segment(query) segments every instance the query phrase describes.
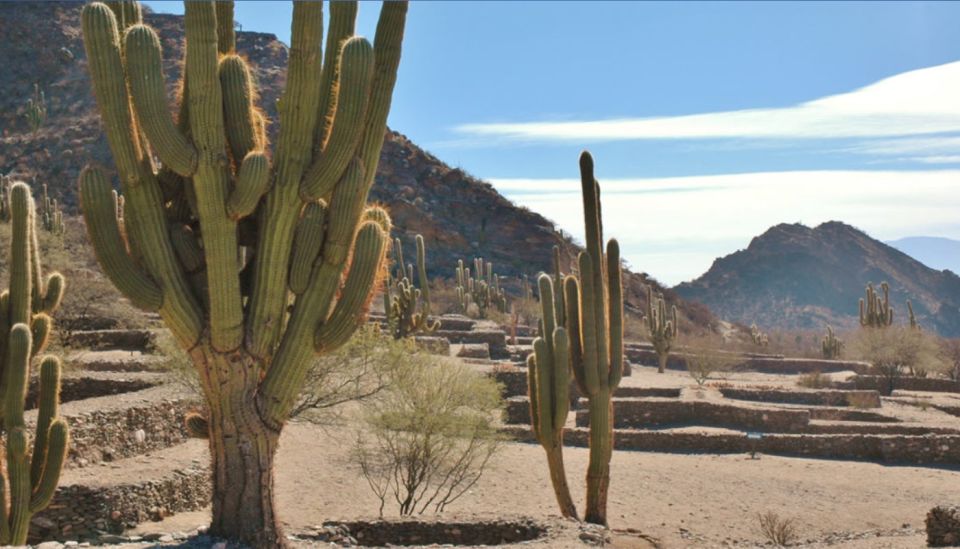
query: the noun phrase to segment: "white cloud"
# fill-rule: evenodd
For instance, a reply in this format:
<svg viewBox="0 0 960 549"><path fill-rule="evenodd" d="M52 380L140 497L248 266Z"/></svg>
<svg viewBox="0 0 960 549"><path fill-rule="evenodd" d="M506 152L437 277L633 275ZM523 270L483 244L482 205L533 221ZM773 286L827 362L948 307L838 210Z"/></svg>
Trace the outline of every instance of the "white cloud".
<svg viewBox="0 0 960 549"><path fill-rule="evenodd" d="M658 139L708 139L731 138L782 139L865 138L874 137L911 136L960 131L960 61L902 73L850 92L826 97L784 108L764 108L675 116L583 121L483 123L464 124L455 128L458 133L473 137L500 138L511 141L533 141L540 142L573 141L579 142Z"/></svg>
<svg viewBox="0 0 960 549"><path fill-rule="evenodd" d="M870 171L814 171L770 172L662 178L601 180L606 235L619 238L626 258L638 270L645 271L670 284L694 278L708 269L714 258L745 247L751 239L775 224L801 222L809 226L836 219L858 227L877 239L888 240L910 235L927 235L960 238L960 191L960 170L908 171ZM579 179L491 179L491 183L503 194L557 222L563 229L582 240L582 220Z"/></svg>

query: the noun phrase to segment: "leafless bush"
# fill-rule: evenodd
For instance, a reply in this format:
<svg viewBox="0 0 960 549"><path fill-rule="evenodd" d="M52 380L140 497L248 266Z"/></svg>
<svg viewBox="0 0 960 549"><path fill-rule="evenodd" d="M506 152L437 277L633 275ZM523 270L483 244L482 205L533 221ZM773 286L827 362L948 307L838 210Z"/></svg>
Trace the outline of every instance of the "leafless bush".
<svg viewBox="0 0 960 549"><path fill-rule="evenodd" d="M800 376L797 381L797 386L813 389L823 389L832 388L834 383L830 375L821 373L819 370Z"/></svg>
<svg viewBox="0 0 960 549"><path fill-rule="evenodd" d="M799 537L797 528L794 519L781 517L776 512L768 511L767 512L758 514L759 529L763 536L770 542L778 546L786 546L795 543Z"/></svg>
<svg viewBox="0 0 960 549"><path fill-rule="evenodd" d="M885 379L884 393L889 394L895 389L897 379L905 374L924 376L928 373L945 371L947 364L940 355L940 350L934 340L923 331L897 326L885 328L865 328L860 330L853 342L852 349L855 354L872 365L874 372Z"/></svg>
<svg viewBox="0 0 960 549"><path fill-rule="evenodd" d="M478 481L491 458L502 444L495 425L495 416L501 405L498 384L458 362L419 353L405 367L392 372L392 381L382 397L370 402L357 438L353 456L369 486L379 499L381 516L388 500L395 500L401 515L419 514L429 509L438 512L467 492Z"/></svg>
<svg viewBox="0 0 960 549"><path fill-rule="evenodd" d="M690 375L699 386L703 386L708 381L712 375L730 371L738 361L736 357L730 353L726 353L715 349L705 348L688 348L685 360L688 371Z"/></svg>

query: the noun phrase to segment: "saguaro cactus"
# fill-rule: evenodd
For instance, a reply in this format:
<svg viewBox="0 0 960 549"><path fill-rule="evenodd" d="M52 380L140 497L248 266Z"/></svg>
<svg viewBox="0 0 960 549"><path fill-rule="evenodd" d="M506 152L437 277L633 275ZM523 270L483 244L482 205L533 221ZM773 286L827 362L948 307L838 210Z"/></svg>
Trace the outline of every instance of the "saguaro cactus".
<svg viewBox="0 0 960 549"><path fill-rule="evenodd" d="M859 302L859 314L861 326L872 328L883 328L891 325L893 321L893 309L890 305L889 298L889 286L885 281L880 285L883 293L882 299L875 291L872 283L867 283L865 298L861 298Z"/></svg>
<svg viewBox="0 0 960 549"><path fill-rule="evenodd" d="M658 358L658 373L664 373L672 345L677 336L678 324L677 308L672 305L668 318L666 302L661 294L654 295L652 287L648 285L647 292L647 312L643 319L650 335L650 339Z"/></svg>
<svg viewBox="0 0 960 549"><path fill-rule="evenodd" d="M17 182L10 187L10 201L12 220L9 266L9 289L0 294L0 390L3 396L2 421L6 437L6 473L0 473L0 488L5 495L0 499L0 545L25 545L32 515L48 506L54 494L66 456L69 436L66 423L59 417L60 361L52 356L43 357L40 367L40 403L32 451L28 447L24 410L32 359L45 349L52 326L51 314L58 308L64 289L64 278L58 273L53 273L44 281L42 277L35 224L35 207L28 185Z"/></svg>
<svg viewBox="0 0 960 549"><path fill-rule="evenodd" d="M920 330L920 326L919 322L915 316L911 301L907 299L906 303L908 310L910 328L914 330Z"/></svg>
<svg viewBox="0 0 960 549"><path fill-rule="evenodd" d="M34 94L32 98L28 99L24 115L30 127L32 133L35 133L41 128L47 117L47 109L45 99L45 94L40 89L38 84L34 84Z"/></svg>
<svg viewBox="0 0 960 549"><path fill-rule="evenodd" d="M404 265L401 241L396 237L393 248L396 265L396 274L388 277L384 294L384 306L389 328L394 338L399 339L419 333L430 333L437 329L441 323L429 318L431 308L428 279L426 272L424 239L419 233L416 237L416 260L419 288L414 285L414 264Z"/></svg>
<svg viewBox="0 0 960 549"><path fill-rule="evenodd" d="M602 225L599 183L595 180L593 160L589 153L583 151L580 160L585 226L586 250L578 255L578 276L567 276L564 281L567 329L571 342L571 362L578 388L589 400L590 431L589 435L590 451L587 478L587 497L585 521L606 525L606 507L610 476L609 467L613 444L613 418L612 395L621 381L623 370L623 300L619 245L616 239L608 240L605 255L602 248Z"/></svg>
<svg viewBox="0 0 960 549"><path fill-rule="evenodd" d="M764 332L758 327L756 323L752 323L750 327L750 334L752 342L757 346L762 347L768 346L769 342L769 338L768 334Z"/></svg>
<svg viewBox="0 0 960 549"><path fill-rule="evenodd" d="M365 206L380 156L399 59L407 8L406 2L384 2L373 44L354 34L357 2L331 2L325 54L322 50L323 18L321 2L295 2L285 90L278 103L280 129L274 153L269 155L265 115L257 109L252 68L236 53L232 2L185 1L186 49L178 119L171 118L162 71L161 43L155 31L141 22L139 5L131 2L93 3L83 6L82 27L92 81L123 192L122 229L110 181L100 169L88 168L79 176L82 209L100 264L113 283L139 308L157 311L198 368L206 403L208 438L213 462L212 535L259 547L282 546L284 541L274 507L273 463L280 433L302 387L314 355L327 353L345 343L365 317L384 263L389 218L381 208Z"/></svg>
<svg viewBox="0 0 960 549"><path fill-rule="evenodd" d="M553 282L549 275L543 274L537 279L541 300L541 335L534 340L534 352L527 359L531 425L538 441L546 451L551 480L561 513L564 517L577 518L577 511L569 491L563 459L563 433L570 407L569 396L570 374L570 342L565 328L557 322Z"/></svg>
<svg viewBox="0 0 960 549"><path fill-rule="evenodd" d="M484 262L483 258L474 258L474 265L473 270L464 266L463 260L458 260L458 265L456 269L457 290L458 298L462 310L466 313L472 303L476 305L480 318L486 318L486 312L489 307L495 307L502 313L507 313L507 305L506 294L499 284L499 277L493 270L493 262Z"/></svg>
<svg viewBox="0 0 960 549"><path fill-rule="evenodd" d="M40 205L37 213L40 218L42 228L47 231L55 235L62 235L64 231L63 216L57 200L49 197L48 192L47 185L43 183Z"/></svg>
<svg viewBox="0 0 960 549"><path fill-rule="evenodd" d="M840 357L843 344L842 340L835 335L832 327L828 325L826 334L821 341L822 355L824 359L836 359Z"/></svg>

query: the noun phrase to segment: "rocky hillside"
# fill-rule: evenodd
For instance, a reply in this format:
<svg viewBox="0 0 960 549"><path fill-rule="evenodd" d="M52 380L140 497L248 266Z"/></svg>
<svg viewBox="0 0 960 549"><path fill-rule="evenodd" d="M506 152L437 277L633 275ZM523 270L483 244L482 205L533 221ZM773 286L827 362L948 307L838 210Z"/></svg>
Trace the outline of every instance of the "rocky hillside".
<svg viewBox="0 0 960 549"><path fill-rule="evenodd" d="M52 193L71 210L76 208L75 182L80 169L90 160L112 168L110 153L97 116L86 65L79 20L80 4L68 2L0 2L0 65L5 68L5 78L0 79L0 172L48 183ZM508 275L533 274L551 267L551 246L560 245L569 263L578 249L562 237L551 221L511 203L489 185L443 163L394 131L387 134L372 199L387 205L393 215L398 235L410 247L416 233L424 234L428 247L428 269L432 276L452 277L456 259L478 255L493 261L498 272ZM242 31L238 36L238 50L252 62L261 88L260 104L276 122L275 103L284 85L287 49L274 35ZM157 30L164 48L165 69L172 99L183 51L181 16L148 13L145 20ZM22 113L35 83L47 94L48 115L45 126L32 135ZM716 320L705 307L678 302L688 329L711 326ZM645 300L645 284L653 282L635 274L627 275L627 310L640 311ZM673 301L677 295L657 285Z"/></svg>
<svg viewBox="0 0 960 549"><path fill-rule="evenodd" d="M765 328L806 329L822 329L824 324L851 327L857 324L858 299L863 296L865 283L886 281L890 284L896 322L906 322L906 300L910 299L923 327L951 337L960 336L960 277L949 271L938 271L848 225L838 222L828 222L812 228L797 224L780 224L753 239L747 248L716 260L707 273L692 282L682 284L675 289L684 299L700 301L724 318L748 324L755 322Z"/></svg>

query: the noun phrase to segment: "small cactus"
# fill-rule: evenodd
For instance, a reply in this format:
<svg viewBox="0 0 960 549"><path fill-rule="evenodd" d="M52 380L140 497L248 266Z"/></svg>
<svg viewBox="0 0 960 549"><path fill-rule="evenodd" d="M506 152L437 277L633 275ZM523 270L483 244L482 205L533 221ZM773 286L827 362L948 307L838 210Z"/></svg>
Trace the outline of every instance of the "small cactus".
<svg viewBox="0 0 960 549"><path fill-rule="evenodd" d="M458 301L465 315L469 310L471 304L477 306L479 318L486 318L487 310L491 307L495 307L500 313L506 313L508 309L506 295L499 283L499 277L493 270L493 262L484 262L483 258L474 258L472 272L469 267L465 267L463 260L458 260L456 271Z"/></svg>
<svg viewBox="0 0 960 549"><path fill-rule="evenodd" d="M41 227L48 232L54 235L59 236L64 233L63 215L57 200L49 197L48 192L47 185L43 183L40 204L38 211L38 215L41 221Z"/></svg>
<svg viewBox="0 0 960 549"><path fill-rule="evenodd" d="M39 84L34 84L34 94L32 98L28 99L24 115L33 134L37 133L44 123L47 116L47 110L44 92L39 89Z"/></svg>
<svg viewBox="0 0 960 549"><path fill-rule="evenodd" d="M889 285L885 282L881 282L881 288L883 295L882 299L875 291L872 283L868 283L865 292L865 298L861 298L859 302L859 316L861 326L869 328L883 328L892 325L894 312L889 300Z"/></svg>
<svg viewBox="0 0 960 549"><path fill-rule="evenodd" d="M390 333L396 340L419 333L429 333L435 331L440 325L439 321L430 321L430 295L425 260L425 246L423 237L419 233L416 237L417 256L416 265L419 288L414 285L414 267L411 263L404 268L402 246L399 238L395 239L393 247L397 273L389 275L384 293L384 306Z"/></svg>
<svg viewBox="0 0 960 549"><path fill-rule="evenodd" d="M836 336L831 326L827 325L827 334L821 340L822 357L830 360L839 358L841 354L843 343L841 339Z"/></svg>
<svg viewBox="0 0 960 549"><path fill-rule="evenodd" d="M920 326L919 322L915 316L911 301L907 299L906 303L908 310L910 328L914 330L920 330Z"/></svg>
<svg viewBox="0 0 960 549"><path fill-rule="evenodd" d="M756 323L753 323L750 328L750 333L751 339L754 344L759 347L767 347L769 343L769 338L768 334L760 330Z"/></svg>
<svg viewBox="0 0 960 549"><path fill-rule="evenodd" d="M666 302L661 294L654 296L652 286L647 287L647 313L643 318L643 322L649 332L651 342L658 357L658 373L664 373L672 345L678 333L678 319L676 306L672 306L668 318Z"/></svg>

